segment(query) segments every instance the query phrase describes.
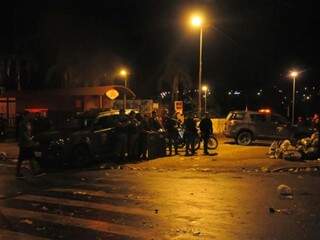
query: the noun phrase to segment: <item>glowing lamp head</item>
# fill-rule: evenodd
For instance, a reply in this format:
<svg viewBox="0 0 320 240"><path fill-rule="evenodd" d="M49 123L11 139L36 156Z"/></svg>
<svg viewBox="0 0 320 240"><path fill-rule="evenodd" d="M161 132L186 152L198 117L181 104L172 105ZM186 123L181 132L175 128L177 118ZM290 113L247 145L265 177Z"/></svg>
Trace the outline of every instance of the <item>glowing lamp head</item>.
<svg viewBox="0 0 320 240"><path fill-rule="evenodd" d="M294 78L298 76L300 74L296 71L292 71L290 74L290 76Z"/></svg>
<svg viewBox="0 0 320 240"><path fill-rule="evenodd" d="M203 86L202 87L202 91L206 92L208 89L209 88L205 85Z"/></svg>
<svg viewBox="0 0 320 240"><path fill-rule="evenodd" d="M199 16L194 16L191 18L191 22L192 26L197 27L201 27L203 23L203 21L201 17Z"/></svg>
<svg viewBox="0 0 320 240"><path fill-rule="evenodd" d="M119 76L125 77L129 74L128 73L125 69L121 69L119 73L121 75Z"/></svg>

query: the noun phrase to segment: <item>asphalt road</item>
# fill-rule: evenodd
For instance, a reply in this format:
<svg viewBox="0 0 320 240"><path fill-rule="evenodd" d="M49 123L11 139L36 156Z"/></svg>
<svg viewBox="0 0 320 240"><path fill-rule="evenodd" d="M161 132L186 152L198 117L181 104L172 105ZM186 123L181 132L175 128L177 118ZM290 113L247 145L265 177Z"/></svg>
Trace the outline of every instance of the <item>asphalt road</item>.
<svg viewBox="0 0 320 240"><path fill-rule="evenodd" d="M238 168L251 159L254 166L260 167L266 165L265 151L268 147L258 146L251 148L239 148L229 143L220 148L215 156L175 157L159 159L153 161L136 164L131 164L115 169L74 170L48 174L38 178L28 177L24 180L16 180L13 175L14 171L14 164L4 163L0 169L0 239L16 240L43 239L185 239L299 239L320 239L320 195L318 188L320 181L320 167L308 167L303 163L299 163L298 167L283 168L277 172ZM292 189L293 195L288 198L281 197L277 191L279 184L286 184ZM228 157L232 155L236 165L230 163L232 172L222 167L233 159Z"/></svg>

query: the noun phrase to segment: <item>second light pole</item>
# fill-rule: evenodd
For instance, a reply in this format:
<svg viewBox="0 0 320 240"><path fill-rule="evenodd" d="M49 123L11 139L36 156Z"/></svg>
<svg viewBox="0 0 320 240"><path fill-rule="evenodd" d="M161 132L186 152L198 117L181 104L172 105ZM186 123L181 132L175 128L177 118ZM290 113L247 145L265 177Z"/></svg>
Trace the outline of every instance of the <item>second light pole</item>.
<svg viewBox="0 0 320 240"><path fill-rule="evenodd" d="M202 86L202 90L204 93L204 113L208 112L207 111L207 97L208 87L205 85Z"/></svg>
<svg viewBox="0 0 320 240"><path fill-rule="evenodd" d="M119 73L120 75L124 80L124 85L125 89L123 99L123 107L125 111L127 104L126 94L127 88L127 83L128 73L126 69L121 69Z"/></svg>
<svg viewBox="0 0 320 240"><path fill-rule="evenodd" d="M295 116L295 93L296 77L300 74L296 71L292 71L290 74L290 75L293 79L293 85L292 100L292 125L294 124Z"/></svg>
<svg viewBox="0 0 320 240"><path fill-rule="evenodd" d="M200 30L200 34L199 59L199 71L198 92L198 113L200 118L201 116L201 107L202 83L202 54L203 36L203 19L199 16L193 16L191 19L191 24L195 27L199 28Z"/></svg>

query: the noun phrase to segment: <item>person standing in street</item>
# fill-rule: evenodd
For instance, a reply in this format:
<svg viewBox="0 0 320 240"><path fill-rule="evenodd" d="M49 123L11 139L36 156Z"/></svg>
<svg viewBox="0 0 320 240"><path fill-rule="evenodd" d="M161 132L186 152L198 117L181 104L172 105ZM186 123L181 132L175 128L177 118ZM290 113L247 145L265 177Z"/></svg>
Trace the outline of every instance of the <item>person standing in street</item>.
<svg viewBox="0 0 320 240"><path fill-rule="evenodd" d="M178 142L177 144L178 133L177 126L175 126L179 123L174 119L169 117L168 113L166 112L164 115L163 124L166 131L167 136L168 140L169 154L171 157L172 153L172 146L173 146L175 151L175 155L178 155Z"/></svg>
<svg viewBox="0 0 320 240"><path fill-rule="evenodd" d="M25 177L21 174L21 166L23 162L23 161L28 160L33 176L39 176L45 174L39 171L38 167L36 167L36 161L34 155L34 148L36 144L33 140L31 123L29 121L25 120L21 123L19 137L19 154L17 163L16 168L16 178L20 179Z"/></svg>
<svg viewBox="0 0 320 240"><path fill-rule="evenodd" d="M138 151L139 159L143 160L147 160L147 156L148 140L148 134L149 128L147 118L147 116L143 116L139 113L136 114L136 119L140 122L139 129L139 136L138 141L139 147L138 145L139 150Z"/></svg>
<svg viewBox="0 0 320 240"><path fill-rule="evenodd" d="M7 121L6 117L5 119L2 113L0 113L0 140L5 138L6 136Z"/></svg>
<svg viewBox="0 0 320 240"><path fill-rule="evenodd" d="M208 149L208 141L210 137L213 133L213 129L212 124L209 113L205 113L205 117L201 120L200 125L201 136L203 140L204 144L204 154L207 155L209 154Z"/></svg>
<svg viewBox="0 0 320 240"><path fill-rule="evenodd" d="M196 154L195 153L195 141L197 134L196 122L195 122L194 118L190 115L189 114L184 122L184 126L185 130L184 136L186 145L186 150L185 155L187 156ZM191 155L190 153L191 150Z"/></svg>
<svg viewBox="0 0 320 240"><path fill-rule="evenodd" d="M156 111L152 111L152 115L150 119L149 120L149 124L150 130L155 131L157 131L161 129L162 128L163 128L161 123L157 115Z"/></svg>
<svg viewBox="0 0 320 240"><path fill-rule="evenodd" d="M116 138L115 145L116 143L115 149L117 160L118 161L120 162L125 160L126 156L127 152L128 154L128 148L127 150L128 144L128 125L129 121L124 109L120 109L122 110L119 110L119 115L116 124L116 131L115 140Z"/></svg>
<svg viewBox="0 0 320 240"><path fill-rule="evenodd" d="M128 156L130 160L138 160L138 154L139 146L138 139L139 137L140 123L136 118L136 113L133 111L132 110L129 114L128 124L127 128L128 132Z"/></svg>

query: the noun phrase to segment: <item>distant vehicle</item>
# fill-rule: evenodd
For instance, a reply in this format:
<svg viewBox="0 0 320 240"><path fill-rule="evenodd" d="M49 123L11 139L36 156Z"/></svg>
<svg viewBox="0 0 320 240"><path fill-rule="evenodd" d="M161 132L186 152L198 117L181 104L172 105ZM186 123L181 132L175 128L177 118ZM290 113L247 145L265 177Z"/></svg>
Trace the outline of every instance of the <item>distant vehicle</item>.
<svg viewBox="0 0 320 240"><path fill-rule="evenodd" d="M95 112L87 112L71 118L66 122L66 126L62 129L58 130L54 130L42 133L35 137L35 140L40 144L35 151L35 155L39 160L40 165L46 167L50 166L59 167L66 165L69 165L77 167L87 165L97 159L105 158L114 156L115 142L115 137L116 131L115 127L118 116L118 111L112 110L113 111Z"/></svg>
<svg viewBox="0 0 320 240"><path fill-rule="evenodd" d="M229 138L233 138L237 144L242 145L250 145L253 141L257 140L261 140L294 139L299 138L310 135L312 132L312 130L306 127L304 128L291 125L287 120L287 119L280 115L275 113L273 113L269 110L264 110L260 111L231 111L228 115L226 119L224 131L224 135Z"/></svg>

